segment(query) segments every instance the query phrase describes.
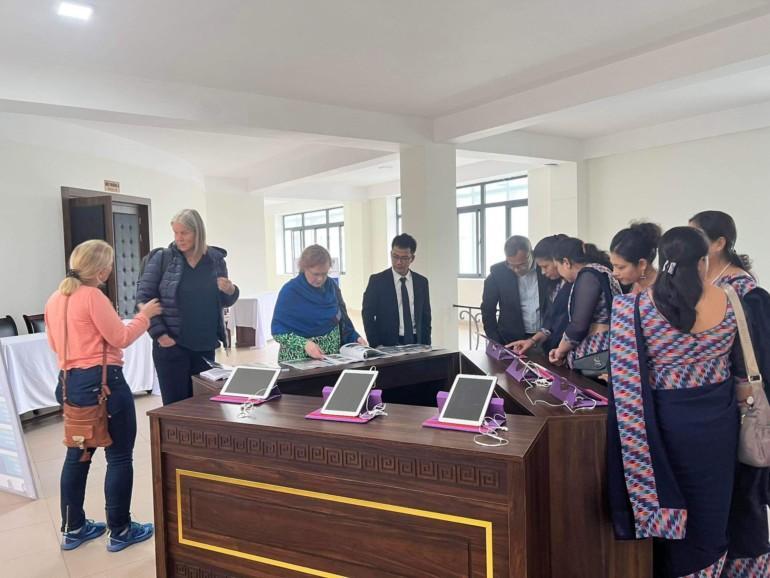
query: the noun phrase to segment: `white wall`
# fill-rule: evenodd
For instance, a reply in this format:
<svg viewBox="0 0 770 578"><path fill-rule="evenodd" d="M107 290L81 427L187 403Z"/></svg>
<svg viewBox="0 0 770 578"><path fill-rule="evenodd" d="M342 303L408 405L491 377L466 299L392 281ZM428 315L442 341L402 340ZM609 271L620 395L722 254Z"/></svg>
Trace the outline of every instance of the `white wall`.
<svg viewBox="0 0 770 578"><path fill-rule="evenodd" d="M587 162L587 239L606 249L613 235L631 220L648 219L660 224L665 228L686 224L692 215L702 210L722 210L732 215L738 227L737 251L748 253L754 260L756 272L765 284L770 280L770 261L764 229L770 209L770 164L767 159L770 148L770 129L763 129L596 159Z"/></svg>
<svg viewBox="0 0 770 578"><path fill-rule="evenodd" d="M206 203L207 211L206 224L208 241L211 245L220 246L228 251L227 263L229 277L239 287L241 296L252 296L268 290L268 280L266 274L266 243L264 201L262 197L250 195L246 192L246 186L237 186L218 180L206 180Z"/></svg>
<svg viewBox="0 0 770 578"><path fill-rule="evenodd" d="M346 265L346 273L340 278L340 286L348 308L352 310L360 310L363 294L370 275L387 267L388 243L388 219L386 198L354 201L316 200L306 200L266 204L264 210L265 252L266 257L265 280L269 290L277 291L292 276L283 274L282 255L282 216L287 214L340 206L344 206Z"/></svg>
<svg viewBox="0 0 770 578"><path fill-rule="evenodd" d="M0 278L0 316L11 314L19 325L23 325L22 314L41 313L48 297L57 287L65 272L61 193L61 185L102 191L104 178L121 182L121 194L150 198L152 202L152 246L164 245L173 240L169 223L174 213L182 208L197 208L205 217L206 207L202 183L173 176L157 171L82 153L65 152L48 147L13 141L0 137L0 212L3 224L0 228L0 243L3 253L3 274Z"/></svg>

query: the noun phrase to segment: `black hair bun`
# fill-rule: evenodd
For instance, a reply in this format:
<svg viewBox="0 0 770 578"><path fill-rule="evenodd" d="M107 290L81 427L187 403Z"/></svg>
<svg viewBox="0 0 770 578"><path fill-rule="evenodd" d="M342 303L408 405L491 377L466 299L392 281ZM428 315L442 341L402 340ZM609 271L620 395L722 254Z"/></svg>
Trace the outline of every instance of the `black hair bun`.
<svg viewBox="0 0 770 578"><path fill-rule="evenodd" d="M657 248L663 233L661 227L655 223L643 222L637 222L630 225L630 230L640 235L644 238L644 241L653 247Z"/></svg>

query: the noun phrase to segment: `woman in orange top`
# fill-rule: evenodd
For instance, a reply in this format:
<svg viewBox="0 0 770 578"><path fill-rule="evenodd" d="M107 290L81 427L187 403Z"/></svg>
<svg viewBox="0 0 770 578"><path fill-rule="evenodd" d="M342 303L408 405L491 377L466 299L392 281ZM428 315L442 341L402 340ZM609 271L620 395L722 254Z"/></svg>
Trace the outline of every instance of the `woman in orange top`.
<svg viewBox="0 0 770 578"><path fill-rule="evenodd" d="M159 303L153 300L141 306L139 312L129 324L124 324L111 303L99 287L107 281L113 269L114 250L106 242L98 240L89 240L77 246L70 256L70 271L46 304L45 319L49 344L57 356L61 371L56 392L57 400L62 403L62 379L66 371L68 403L80 406L96 406L101 384L103 358L107 365L107 383L111 391L107 401L109 432L114 443L105 450L107 463L105 490L107 524L86 519L83 507L90 460L80 461L84 450L68 447L61 477L62 549L71 550L85 542L100 536L110 529L108 551L117 551L152 537L153 525L132 522L129 514L133 479L132 457L136 434L136 416L133 395L122 373L123 357L122 350L138 338L149 327L150 319L162 312ZM92 455L95 448L87 448Z"/></svg>

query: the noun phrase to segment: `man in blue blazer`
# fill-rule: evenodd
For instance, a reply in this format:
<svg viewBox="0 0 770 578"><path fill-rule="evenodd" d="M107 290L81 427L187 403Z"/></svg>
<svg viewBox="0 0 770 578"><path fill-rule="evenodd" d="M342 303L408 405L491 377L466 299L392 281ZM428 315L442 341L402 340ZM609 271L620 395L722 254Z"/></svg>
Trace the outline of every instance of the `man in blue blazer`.
<svg viewBox="0 0 770 578"><path fill-rule="evenodd" d="M391 247L391 268L371 276L363 297L363 308L362 313L367 340L372 347L405 344L431 344L431 314L428 279L410 269L414 260L417 246L415 239L407 234L400 234L393 239Z"/></svg>

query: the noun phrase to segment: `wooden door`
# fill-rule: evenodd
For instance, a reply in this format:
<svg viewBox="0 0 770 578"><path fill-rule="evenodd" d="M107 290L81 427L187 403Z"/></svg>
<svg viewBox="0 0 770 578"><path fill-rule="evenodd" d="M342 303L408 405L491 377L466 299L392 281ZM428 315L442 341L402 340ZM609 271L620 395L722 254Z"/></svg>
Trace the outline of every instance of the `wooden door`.
<svg viewBox="0 0 770 578"><path fill-rule="evenodd" d="M100 196L78 197L63 197L63 206L65 255L66 267L68 267L70 254L75 247L86 240L95 239L103 240L114 247L114 232L112 198L109 194ZM112 302L117 305L117 297L115 273L113 268L113 273L110 277L104 290Z"/></svg>
<svg viewBox="0 0 770 578"><path fill-rule="evenodd" d="M101 239L110 244L116 252L116 265L104 290L121 316L128 317L133 315L133 302L139 265L142 259L150 250L150 231L151 209L150 199L69 187L61 187L62 196L65 250L65 266L67 266L71 252L78 244L90 239Z"/></svg>

